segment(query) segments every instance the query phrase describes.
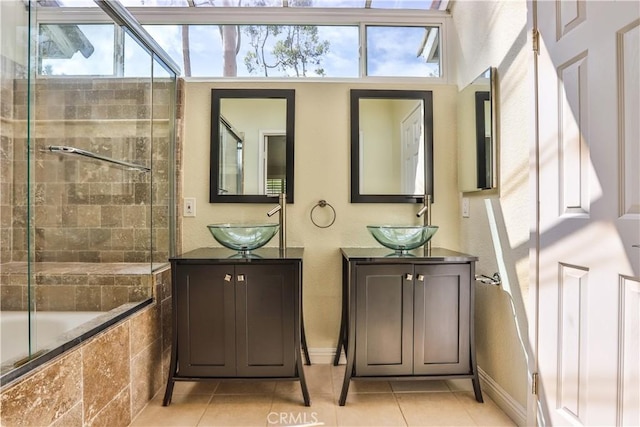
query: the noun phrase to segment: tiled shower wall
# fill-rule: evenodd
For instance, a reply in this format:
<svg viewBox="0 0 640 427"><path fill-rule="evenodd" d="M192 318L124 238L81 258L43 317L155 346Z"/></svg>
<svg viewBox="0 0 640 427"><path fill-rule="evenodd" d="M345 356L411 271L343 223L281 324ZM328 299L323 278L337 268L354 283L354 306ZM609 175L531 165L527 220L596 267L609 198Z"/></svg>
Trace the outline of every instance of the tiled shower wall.
<svg viewBox="0 0 640 427"><path fill-rule="evenodd" d="M12 227L13 221L13 180L14 172L13 168L14 150L13 136L14 132L14 86L15 76L22 74L22 68L4 56L0 56L0 263L6 263L12 261L13 247L12 243L13 231Z"/></svg>
<svg viewBox="0 0 640 427"><path fill-rule="evenodd" d="M117 78L39 77L31 88L32 119L27 123L28 82L21 67L4 57L0 57L0 121L0 309L5 310L24 310L31 304L42 310L90 310L107 311L123 303L143 300L151 295L148 272L151 261L156 266L167 261L169 253L169 166L172 125L173 82L154 79L153 86L148 78ZM102 155L153 168L152 174L130 170L91 159L51 153L47 148L52 145L73 146ZM32 199L30 231L33 235L35 262L33 266L35 290L28 302L27 248L28 184L30 180ZM31 125L31 154L34 161L31 171L27 170L27 125ZM129 263L134 272L109 272L109 264ZM146 272L140 273L136 263L147 266Z"/></svg>
<svg viewBox="0 0 640 427"><path fill-rule="evenodd" d="M146 79L75 78L40 78L34 85L34 116L32 132L35 161L31 180L34 192L35 262L151 262L152 231L158 261L168 257L169 125L169 111L170 95L162 96L162 85L168 93L171 89L169 84L155 83L153 95L155 119L151 121L152 103L151 82ZM14 110L19 117L19 132L13 136L13 184L16 189L26 186L26 125L24 121L27 81L15 81ZM47 148L55 145L75 147L109 157L153 168L153 186L151 173L140 172L77 156L53 154ZM19 218L26 217L26 197L21 200L22 191L16 193L13 226L13 261L26 261L26 223ZM153 192L153 213L150 207Z"/></svg>
<svg viewBox="0 0 640 427"><path fill-rule="evenodd" d="M171 274L168 268L161 272L155 272L153 279L155 286L155 302L141 311L111 327L85 342L17 380L0 390L0 408L3 426L127 426L146 404L165 384L168 372L171 346Z"/></svg>

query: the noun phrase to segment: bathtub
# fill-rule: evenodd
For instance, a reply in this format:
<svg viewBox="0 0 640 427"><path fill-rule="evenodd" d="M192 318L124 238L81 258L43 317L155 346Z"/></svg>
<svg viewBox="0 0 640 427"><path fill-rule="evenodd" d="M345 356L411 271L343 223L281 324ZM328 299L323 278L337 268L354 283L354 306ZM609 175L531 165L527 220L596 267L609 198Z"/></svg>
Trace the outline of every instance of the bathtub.
<svg viewBox="0 0 640 427"><path fill-rule="evenodd" d="M86 326L95 323L91 321L98 319L105 312L81 312L41 311L31 315L34 319L32 332L35 337L35 347L32 352L36 353L42 349L48 349L63 341L67 341L85 330ZM0 311L0 363L2 371L11 366L17 361L28 355L28 311Z"/></svg>

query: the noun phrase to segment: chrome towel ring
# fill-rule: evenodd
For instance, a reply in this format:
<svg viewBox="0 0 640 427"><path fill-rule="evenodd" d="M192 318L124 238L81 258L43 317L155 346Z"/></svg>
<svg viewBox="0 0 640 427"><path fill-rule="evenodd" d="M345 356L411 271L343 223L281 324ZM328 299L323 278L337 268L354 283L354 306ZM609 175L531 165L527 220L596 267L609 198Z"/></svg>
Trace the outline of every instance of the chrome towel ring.
<svg viewBox="0 0 640 427"><path fill-rule="evenodd" d="M333 225L336 219L336 212L332 205L327 202L325 201L327 200L321 200L311 209L310 213L310 217L311 221L316 227L321 228L327 228ZM313 217L315 209L319 207L323 208L328 206L331 209L332 213L332 218L330 222L326 225L321 225L316 222Z"/></svg>

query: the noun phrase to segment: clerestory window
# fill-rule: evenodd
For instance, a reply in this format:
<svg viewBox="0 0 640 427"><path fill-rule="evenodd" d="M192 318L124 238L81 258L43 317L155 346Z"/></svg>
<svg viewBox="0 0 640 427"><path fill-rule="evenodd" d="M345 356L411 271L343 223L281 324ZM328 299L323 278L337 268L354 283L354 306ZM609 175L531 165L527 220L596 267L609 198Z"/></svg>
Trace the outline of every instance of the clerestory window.
<svg viewBox="0 0 640 427"><path fill-rule="evenodd" d="M186 77L281 78L330 78L405 77L443 78L443 29L446 20L442 17L424 19L422 9L432 9L436 2L423 0L199 0L122 0L123 5L133 8L143 27L179 66ZM59 23L43 21L39 27L39 74L44 75L136 75L133 69L124 70L122 63L134 64L131 59L138 47L130 45L119 27L100 23ZM413 22L405 16L393 23L395 14L379 13L386 7L412 7L416 17ZM59 5L89 10L90 0L46 0ZM159 4L176 12L159 20ZM355 6L370 14L359 16ZM208 23L209 19L218 19L220 23ZM46 19L55 15L48 12Z"/></svg>

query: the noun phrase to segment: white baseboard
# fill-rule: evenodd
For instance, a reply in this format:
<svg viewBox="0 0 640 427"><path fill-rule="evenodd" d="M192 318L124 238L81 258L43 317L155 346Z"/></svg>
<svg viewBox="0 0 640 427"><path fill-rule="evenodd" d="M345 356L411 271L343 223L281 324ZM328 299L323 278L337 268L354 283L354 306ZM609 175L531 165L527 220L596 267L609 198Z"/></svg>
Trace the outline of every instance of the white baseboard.
<svg viewBox="0 0 640 427"><path fill-rule="evenodd" d="M496 404L503 411L519 426L525 426L527 418L526 409L512 397L482 369L478 368L482 391L487 394ZM335 354L335 348L309 348L309 354L312 364L332 364ZM340 358L340 364L345 364L346 360L343 352Z"/></svg>
<svg viewBox="0 0 640 427"><path fill-rule="evenodd" d="M312 364L333 364L336 348L308 348L309 356L311 360ZM346 364L346 359L344 353L342 353L339 362L341 364Z"/></svg>
<svg viewBox="0 0 640 427"><path fill-rule="evenodd" d="M503 411L519 426L523 426L527 425L527 417L526 408L524 407L511 396L492 378L484 371L480 368L478 368L479 376L483 392L490 396L497 406Z"/></svg>

